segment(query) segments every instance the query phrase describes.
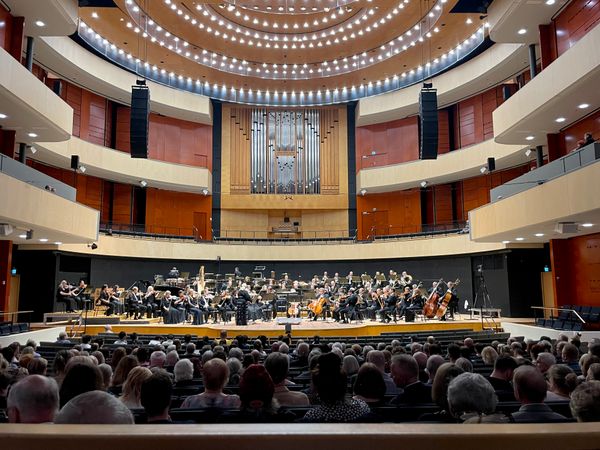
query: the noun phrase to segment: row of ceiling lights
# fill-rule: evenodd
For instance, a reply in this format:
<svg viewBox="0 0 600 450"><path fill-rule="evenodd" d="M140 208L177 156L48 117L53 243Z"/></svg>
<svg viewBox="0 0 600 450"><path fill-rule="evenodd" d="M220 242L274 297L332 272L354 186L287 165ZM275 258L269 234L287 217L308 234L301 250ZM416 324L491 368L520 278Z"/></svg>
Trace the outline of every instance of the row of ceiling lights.
<svg viewBox="0 0 600 450"><path fill-rule="evenodd" d="M335 0L335 2L331 2L333 6L322 6L321 9L315 6L309 7L302 5L297 8L300 13L307 14L321 11L328 12L331 10L336 10L337 8L344 7L351 10L352 6L345 6L356 2L356 0ZM293 13L297 13L296 7L286 2L286 6L281 5L276 8L269 4L264 8L266 12ZM238 8L249 10L251 5L237 5L221 3L218 7L232 11ZM261 8L257 5L252 5L252 9L259 11ZM366 0L370 3L373 0Z"/></svg>
<svg viewBox="0 0 600 450"><path fill-rule="evenodd" d="M592 223L580 223L581 226L586 228L590 228L594 226L594 224ZM514 238L514 240L518 242L522 242L526 240L526 238L521 236ZM546 235L543 233L536 233L532 236L539 238L543 237ZM508 244L512 242L509 240L503 240L502 243L504 244Z"/></svg>
<svg viewBox="0 0 600 450"><path fill-rule="evenodd" d="M586 109L590 107L590 104L586 103L582 103L578 105L577 104L577 108L582 110ZM564 123L567 119L566 117L560 116L555 119L555 122L560 123ZM527 141L531 141L535 140L536 136L534 135L529 135L525 137L526 142Z"/></svg>
<svg viewBox="0 0 600 450"><path fill-rule="evenodd" d="M38 136L38 134L33 132L29 132L28 134L27 132L27 136L31 138L37 138ZM4 113L0 113L0 120L4 120L8 118L8 115Z"/></svg>

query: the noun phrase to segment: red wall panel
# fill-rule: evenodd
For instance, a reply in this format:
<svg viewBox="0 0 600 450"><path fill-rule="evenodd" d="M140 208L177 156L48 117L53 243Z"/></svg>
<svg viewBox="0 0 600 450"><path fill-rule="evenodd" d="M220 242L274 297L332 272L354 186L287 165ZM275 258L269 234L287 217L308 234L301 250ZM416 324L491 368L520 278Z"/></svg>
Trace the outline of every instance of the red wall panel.
<svg viewBox="0 0 600 450"><path fill-rule="evenodd" d="M420 192L419 188L411 190L361 196L357 196L357 209L358 239L365 240L374 233L380 235L411 233L421 231L421 215Z"/></svg>
<svg viewBox="0 0 600 450"><path fill-rule="evenodd" d="M369 167L389 165L411 161L418 159L419 152L418 143L418 117L414 117L356 128L356 153L358 170Z"/></svg>
<svg viewBox="0 0 600 450"><path fill-rule="evenodd" d="M147 189L146 206L146 232L179 235L195 235L203 240L211 239L210 220L207 220L200 225L194 222L195 213L204 213L206 218L211 218L212 197L199 194L185 193L153 189ZM196 231L194 227L203 228Z"/></svg>
<svg viewBox="0 0 600 450"><path fill-rule="evenodd" d="M435 210L435 224L441 224L453 222L452 197L452 186L448 184L434 186Z"/></svg>
<svg viewBox="0 0 600 450"><path fill-rule="evenodd" d="M133 188L131 185L115 184L114 186L113 201L113 223L124 224L131 224L132 212Z"/></svg>
<svg viewBox="0 0 600 450"><path fill-rule="evenodd" d="M73 136L80 137L81 124L82 106L82 100L83 90L76 86L69 83L63 83L63 93L64 99L67 103L67 104L73 108Z"/></svg>
<svg viewBox="0 0 600 450"><path fill-rule="evenodd" d="M438 154L442 154L450 152L450 141L449 118L449 113L448 109L438 110Z"/></svg>
<svg viewBox="0 0 600 450"><path fill-rule="evenodd" d="M159 160L202 167L212 168L212 130L211 126L165 117L151 113L149 127L149 158ZM118 150L130 152L130 108L120 106L117 110L116 129L116 146Z"/></svg>
<svg viewBox="0 0 600 450"><path fill-rule="evenodd" d="M587 132L591 132L595 139L600 139L600 110L596 111L584 119L572 125L561 132L562 141L560 147L561 156L563 156L571 151L571 150L576 149L578 141L582 140L585 133Z"/></svg>
<svg viewBox="0 0 600 450"><path fill-rule="evenodd" d="M4 7L0 6L0 23L3 26L0 26L0 47L8 51L10 50L10 40L12 28L12 17Z"/></svg>
<svg viewBox="0 0 600 450"><path fill-rule="evenodd" d="M568 5L559 15L554 21L556 30L557 52L559 56L565 52L600 22L600 0L573 0Z"/></svg>

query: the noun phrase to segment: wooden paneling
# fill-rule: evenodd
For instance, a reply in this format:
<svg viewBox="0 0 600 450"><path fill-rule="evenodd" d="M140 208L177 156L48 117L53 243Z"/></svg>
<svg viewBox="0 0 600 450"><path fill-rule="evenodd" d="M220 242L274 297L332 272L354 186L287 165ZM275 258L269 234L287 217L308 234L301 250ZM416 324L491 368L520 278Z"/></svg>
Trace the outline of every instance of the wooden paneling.
<svg viewBox="0 0 600 450"><path fill-rule="evenodd" d="M63 95L64 99L73 109L73 135L77 137L81 137L80 134L81 127L82 101L83 90L77 86L73 85L70 83L64 83L63 88Z"/></svg>
<svg viewBox="0 0 600 450"><path fill-rule="evenodd" d="M467 179L462 181L463 191L463 209L465 217L467 217L467 212L474 209L489 203L490 200L489 189L490 191L489 178L485 176L478 177Z"/></svg>
<svg viewBox="0 0 600 450"><path fill-rule="evenodd" d="M482 94L482 113L483 135L483 141L490 139L494 137L492 112L503 102L502 90L501 86L493 89L489 90Z"/></svg>
<svg viewBox="0 0 600 450"><path fill-rule="evenodd" d="M450 140L449 117L449 109L438 110L438 154L442 154L446 153L450 151Z"/></svg>
<svg viewBox="0 0 600 450"><path fill-rule="evenodd" d="M418 116L411 117L390 122L365 126L356 128L356 156L358 169L377 166L383 166L417 160L419 155Z"/></svg>
<svg viewBox="0 0 600 450"><path fill-rule="evenodd" d="M551 252L552 270L554 277L554 290L557 306L574 304L600 306L600 233L590 235L560 240L551 240Z"/></svg>
<svg viewBox="0 0 600 450"><path fill-rule="evenodd" d="M205 240L211 240L210 218L212 203L212 197L198 194L185 193L153 189L147 189L146 204L146 231L152 233L160 233L178 235L193 235L200 236ZM206 218L204 222L204 229L194 230L194 226L202 225L201 215Z"/></svg>
<svg viewBox="0 0 600 450"><path fill-rule="evenodd" d="M421 205L420 190L414 189L405 191L361 196L357 196L357 209L358 239L366 240L374 233L378 235L400 234L417 232L421 230Z"/></svg>
<svg viewBox="0 0 600 450"><path fill-rule="evenodd" d="M0 28L0 47L8 51L10 50L10 39L12 27L12 17L4 7L0 6L0 23L4 24Z"/></svg>
<svg viewBox="0 0 600 450"><path fill-rule="evenodd" d="M103 180L95 177L82 175L77 175L77 201L97 210L102 211L103 199Z"/></svg>
<svg viewBox="0 0 600 450"><path fill-rule="evenodd" d="M559 57L600 22L600 0L573 0L568 5L559 15L554 22L556 30L557 52Z"/></svg>
<svg viewBox="0 0 600 450"><path fill-rule="evenodd" d="M435 210L435 224L443 224L453 222L452 193L452 188L451 184L440 185L434 186Z"/></svg>
<svg viewBox="0 0 600 450"><path fill-rule="evenodd" d="M212 127L187 121L162 116L152 113L149 120L149 149L148 154L149 158L158 160L194 166L212 168ZM116 114L116 150L130 152L130 107L118 106Z"/></svg>
<svg viewBox="0 0 600 450"><path fill-rule="evenodd" d="M577 147L578 141L582 140L585 133L590 131L596 139L600 138L600 109L599 109L584 119L572 125L561 132L562 140L560 148L561 157Z"/></svg>
<svg viewBox="0 0 600 450"><path fill-rule="evenodd" d="M0 129L0 153L11 158L15 158L15 140L16 132L13 130L4 130Z"/></svg>
<svg viewBox="0 0 600 450"><path fill-rule="evenodd" d="M113 211L112 222L122 224L130 224L131 222L132 215L133 187L129 185L119 184L114 184L113 203Z"/></svg>
<svg viewBox="0 0 600 450"><path fill-rule="evenodd" d="M550 24L545 24L539 25L540 46L541 66L542 70L548 67L558 56L555 23L551 22Z"/></svg>
<svg viewBox="0 0 600 450"><path fill-rule="evenodd" d="M493 138L493 123L492 112L503 102L502 87L498 86L483 93L462 101L457 104L457 119L456 130L457 148L463 148Z"/></svg>

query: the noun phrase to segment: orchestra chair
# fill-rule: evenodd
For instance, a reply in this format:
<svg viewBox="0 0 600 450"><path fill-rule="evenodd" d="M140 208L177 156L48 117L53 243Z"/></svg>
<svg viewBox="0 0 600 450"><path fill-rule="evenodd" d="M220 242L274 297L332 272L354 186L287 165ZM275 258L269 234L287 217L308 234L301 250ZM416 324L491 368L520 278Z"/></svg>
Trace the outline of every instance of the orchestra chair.
<svg viewBox="0 0 600 450"><path fill-rule="evenodd" d="M97 317L100 313L104 314L108 310L108 306L106 305L101 304L99 305L96 303L100 295L101 289L102 288L96 288L91 296L91 300L93 305L94 305L92 315L93 317Z"/></svg>

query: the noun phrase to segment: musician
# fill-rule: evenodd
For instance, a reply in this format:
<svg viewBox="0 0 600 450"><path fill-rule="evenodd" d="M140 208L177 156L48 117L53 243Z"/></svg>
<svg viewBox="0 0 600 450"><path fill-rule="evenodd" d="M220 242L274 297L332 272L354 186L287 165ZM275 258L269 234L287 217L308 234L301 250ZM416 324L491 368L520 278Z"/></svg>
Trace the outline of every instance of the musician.
<svg viewBox="0 0 600 450"><path fill-rule="evenodd" d="M173 267L169 272L167 276L167 278L171 278L171 279L180 277L180 273L178 269L175 267Z"/></svg>
<svg viewBox="0 0 600 450"><path fill-rule="evenodd" d="M208 288L205 288L202 294L198 298L198 307L202 313L203 317L203 322L207 323L211 314L213 318L213 323L217 323L217 310L213 307L211 303L214 297L210 292Z"/></svg>
<svg viewBox="0 0 600 450"><path fill-rule="evenodd" d="M232 302L232 297L230 293L226 289L221 295L221 300L217 308L220 315L223 321L224 322L228 322L229 318L229 312L236 310Z"/></svg>
<svg viewBox="0 0 600 450"><path fill-rule="evenodd" d="M412 295L413 294L410 286L405 286L401 295L400 296L398 306L398 316L401 320L404 317L406 309L411 305Z"/></svg>
<svg viewBox="0 0 600 450"><path fill-rule="evenodd" d="M442 296L443 294L443 292L439 283L440 282L434 281L430 289L428 289L428 295L430 295L435 291L436 291L438 295Z"/></svg>
<svg viewBox="0 0 600 450"><path fill-rule="evenodd" d="M177 297L172 303L172 307L174 307L177 312L176 316L177 322L175 323L182 323L186 321L186 307L188 303L188 298L184 291L180 290Z"/></svg>
<svg viewBox="0 0 600 450"><path fill-rule="evenodd" d="M109 288L107 284L104 284L101 289L101 291L96 302L96 306L106 306L107 308L105 312L105 316L109 316L113 314L116 307L113 300L111 302L111 296Z"/></svg>
<svg viewBox="0 0 600 450"><path fill-rule="evenodd" d="M115 307L115 312L118 314L123 314L125 311L125 307L124 302L121 301L120 297L120 293L121 289L119 285L115 284L110 292L110 301Z"/></svg>
<svg viewBox="0 0 600 450"><path fill-rule="evenodd" d="M339 291L340 295L337 300L333 310L333 317L334 321L341 321L341 319L340 312L347 307L347 299L350 297L346 293L345 289L341 287Z"/></svg>
<svg viewBox="0 0 600 450"><path fill-rule="evenodd" d="M198 299L195 290L189 289L186 297L187 301L186 305L188 314L191 314L193 318L192 323L194 325L200 325L204 324L204 314L200 308Z"/></svg>
<svg viewBox="0 0 600 450"><path fill-rule="evenodd" d="M236 325L241 326L247 325L247 305L252 301L249 293L244 288L240 288L236 294L236 315L235 317L236 321Z"/></svg>
<svg viewBox="0 0 600 450"><path fill-rule="evenodd" d="M452 293L451 294L451 298L448 304L447 311L447 315L452 319L454 319L454 313L458 313L459 303L459 298L456 291L455 282L449 281L447 284L448 292ZM442 320L446 319L444 317Z"/></svg>
<svg viewBox="0 0 600 450"><path fill-rule="evenodd" d="M240 269L238 268L240 267L235 267L234 270L234 274L236 278L242 277L242 273Z"/></svg>
<svg viewBox="0 0 600 450"><path fill-rule="evenodd" d="M87 307L90 301L89 299L89 295L86 295L84 292L87 287L87 285L82 278L79 283L76 289L74 290L73 297L76 303L77 303L78 309L82 310Z"/></svg>
<svg viewBox="0 0 600 450"><path fill-rule="evenodd" d="M56 297L57 302L64 302L66 306L66 313L73 313L75 308L76 304L73 293L74 290L73 287L68 284L66 280L62 280L57 288Z"/></svg>
<svg viewBox="0 0 600 450"><path fill-rule="evenodd" d="M376 321L376 316L377 312L381 309L380 298L381 293L382 295L382 289L377 289L372 291L371 291L369 296L367 300L367 310L366 308L367 315L372 321Z"/></svg>
<svg viewBox="0 0 600 450"><path fill-rule="evenodd" d="M411 286L412 284L413 277L410 275L405 271L403 271L400 277L400 284L404 286Z"/></svg>
<svg viewBox="0 0 600 450"><path fill-rule="evenodd" d="M137 286L134 286L131 291L127 297L128 314L131 315L133 312L134 320L138 320L146 311L146 306L143 305L142 295L140 294Z"/></svg>
<svg viewBox="0 0 600 450"><path fill-rule="evenodd" d="M163 312L163 320L165 324L176 324L180 322L180 312L172 305L176 297L172 296L171 292L167 290L163 297L161 308Z"/></svg>
<svg viewBox="0 0 600 450"><path fill-rule="evenodd" d="M330 301L330 295L327 289L323 287L318 289L315 296L316 299L314 305L322 304L321 311L319 314L315 313L314 308L308 308L311 309L311 313L309 313L309 317L312 317L313 321L316 321L320 314L323 318L323 320L326 320L327 313L330 309L329 305Z"/></svg>
<svg viewBox="0 0 600 450"><path fill-rule="evenodd" d="M265 292L262 298L266 298L271 299L264 302L261 309L262 310L263 320L269 320L269 321L273 318L275 318L277 313L276 308L276 299L274 290L272 285L268 285Z"/></svg>
<svg viewBox="0 0 600 450"><path fill-rule="evenodd" d="M323 272L323 278L322 276L321 282L323 285L327 284L329 281L328 272L326 271Z"/></svg>
<svg viewBox="0 0 600 450"><path fill-rule="evenodd" d="M354 315L356 306L358 302L358 296L354 288L350 288L348 296L343 307L339 309L339 317L343 323L350 323Z"/></svg>
<svg viewBox="0 0 600 450"><path fill-rule="evenodd" d="M156 294L154 290L153 286L148 286L147 290L143 297L143 303L146 308L147 318L156 317L158 313L159 307L158 303L156 299Z"/></svg>
<svg viewBox="0 0 600 450"><path fill-rule="evenodd" d="M393 315L394 322L398 321L397 320L397 307L398 299L396 295L392 289L388 285L384 289L383 299L384 297L384 307L381 311L383 323L389 323L392 319L389 314Z"/></svg>
<svg viewBox="0 0 600 450"><path fill-rule="evenodd" d="M353 271L350 271L348 275L346 276L347 284L351 286L353 285L353 280L354 274L353 276Z"/></svg>

